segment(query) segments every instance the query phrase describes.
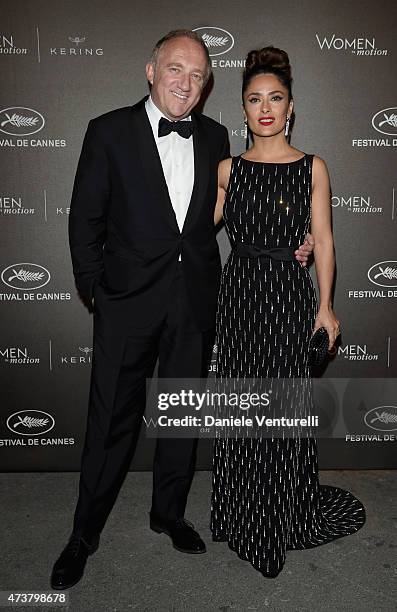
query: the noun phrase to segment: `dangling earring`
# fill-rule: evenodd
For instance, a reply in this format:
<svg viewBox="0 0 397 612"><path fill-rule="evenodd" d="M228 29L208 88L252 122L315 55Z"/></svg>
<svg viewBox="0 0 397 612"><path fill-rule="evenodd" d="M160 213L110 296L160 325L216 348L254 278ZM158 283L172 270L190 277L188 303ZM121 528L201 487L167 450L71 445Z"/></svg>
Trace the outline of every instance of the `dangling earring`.
<svg viewBox="0 0 397 612"><path fill-rule="evenodd" d="M287 116L287 118L285 126L285 135L287 138L289 131L290 121L290 117Z"/></svg>
<svg viewBox="0 0 397 612"><path fill-rule="evenodd" d="M247 119L248 118L244 117L245 134L246 144L246 150L248 150L249 146L249 131Z"/></svg>

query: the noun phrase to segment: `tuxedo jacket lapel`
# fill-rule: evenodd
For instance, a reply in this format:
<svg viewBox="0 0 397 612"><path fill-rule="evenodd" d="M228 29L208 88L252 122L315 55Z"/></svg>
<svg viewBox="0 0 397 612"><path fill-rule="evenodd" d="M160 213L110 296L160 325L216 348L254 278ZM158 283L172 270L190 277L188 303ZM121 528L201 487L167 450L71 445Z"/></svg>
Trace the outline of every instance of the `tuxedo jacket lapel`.
<svg viewBox="0 0 397 612"><path fill-rule="evenodd" d="M201 125L200 116L193 112L192 115L192 120L194 124L193 138L194 160L194 182L192 194L184 224L183 230L187 227L192 224L204 201L207 191L209 176L209 147L205 131Z"/></svg>
<svg viewBox="0 0 397 612"><path fill-rule="evenodd" d="M148 190L150 190L154 201L158 201L160 213L164 215L168 223L179 233L179 230L174 210L170 198L160 158L149 120L146 112L145 105L146 97L132 108L132 136L134 145L139 147L143 171L145 175Z"/></svg>

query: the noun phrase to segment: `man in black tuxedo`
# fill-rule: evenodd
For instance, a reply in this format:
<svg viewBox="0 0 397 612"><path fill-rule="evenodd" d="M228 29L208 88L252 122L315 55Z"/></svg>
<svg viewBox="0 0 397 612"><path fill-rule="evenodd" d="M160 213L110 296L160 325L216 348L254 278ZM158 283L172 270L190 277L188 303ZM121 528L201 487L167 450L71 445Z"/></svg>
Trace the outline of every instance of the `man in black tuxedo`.
<svg viewBox="0 0 397 612"><path fill-rule="evenodd" d="M69 236L76 286L83 301L94 313L94 347L87 429L82 461L78 501L70 540L53 568L51 584L54 589L68 589L82 577L87 557L97 549L100 535L128 470L136 446L145 405L145 385L159 359L159 378L200 378L206 376L214 339L214 325L221 266L214 225L214 209L217 193L217 167L220 161L230 156L227 129L211 119L194 111L211 72L211 64L206 45L193 31L174 31L158 42L146 70L152 94L133 106L116 110L90 121L85 137L76 175L70 214ZM154 531L169 535L175 548L186 553L204 553L206 546L191 524L183 518L195 461L196 439L157 439L153 472L153 491L150 525Z"/></svg>

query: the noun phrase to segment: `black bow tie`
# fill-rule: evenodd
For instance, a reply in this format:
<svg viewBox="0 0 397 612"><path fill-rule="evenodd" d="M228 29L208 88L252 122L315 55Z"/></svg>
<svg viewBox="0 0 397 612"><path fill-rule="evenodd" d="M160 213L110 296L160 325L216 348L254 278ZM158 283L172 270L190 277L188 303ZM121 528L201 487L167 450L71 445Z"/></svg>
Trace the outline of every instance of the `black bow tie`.
<svg viewBox="0 0 397 612"><path fill-rule="evenodd" d="M165 136L169 134L174 131L178 133L181 137L185 138L189 138L193 132L193 125L192 121L170 121L163 117L159 120L158 133L159 137Z"/></svg>

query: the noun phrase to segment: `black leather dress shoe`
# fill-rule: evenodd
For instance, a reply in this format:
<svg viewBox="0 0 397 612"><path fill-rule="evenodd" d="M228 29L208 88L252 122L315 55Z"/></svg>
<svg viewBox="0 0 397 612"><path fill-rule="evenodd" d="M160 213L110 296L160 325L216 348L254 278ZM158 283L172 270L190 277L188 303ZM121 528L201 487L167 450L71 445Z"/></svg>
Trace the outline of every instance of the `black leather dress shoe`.
<svg viewBox="0 0 397 612"><path fill-rule="evenodd" d="M205 544L198 534L194 529L194 525L188 521L182 518L175 521L160 522L151 516L150 519L150 528L157 533L164 533L170 537L175 549L181 552L193 554L201 554L206 552Z"/></svg>
<svg viewBox="0 0 397 612"><path fill-rule="evenodd" d="M88 556L92 554L97 550L99 542L99 537L94 540L90 544L80 537L72 535L67 545L54 565L51 577L51 585L52 589L61 590L67 589L75 585L83 576L85 566Z"/></svg>

